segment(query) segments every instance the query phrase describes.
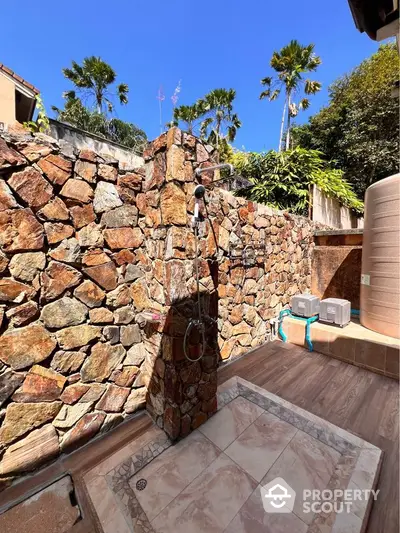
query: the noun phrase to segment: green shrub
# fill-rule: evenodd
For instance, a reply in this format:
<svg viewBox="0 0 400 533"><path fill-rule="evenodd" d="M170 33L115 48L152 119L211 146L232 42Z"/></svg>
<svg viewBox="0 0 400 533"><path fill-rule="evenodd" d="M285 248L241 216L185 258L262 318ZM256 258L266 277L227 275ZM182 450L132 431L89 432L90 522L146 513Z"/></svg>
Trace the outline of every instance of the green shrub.
<svg viewBox="0 0 400 533"><path fill-rule="evenodd" d="M363 204L357 197L348 183L344 180L342 171L330 168L319 151L298 147L284 152L269 151L265 153L245 152L236 152L230 157L230 161L242 177L250 181L253 185L246 190L239 193L254 201L266 204L282 210L288 210L297 214L307 215L310 199L310 189L314 184L328 196L337 200L343 205L360 214L363 212Z"/></svg>

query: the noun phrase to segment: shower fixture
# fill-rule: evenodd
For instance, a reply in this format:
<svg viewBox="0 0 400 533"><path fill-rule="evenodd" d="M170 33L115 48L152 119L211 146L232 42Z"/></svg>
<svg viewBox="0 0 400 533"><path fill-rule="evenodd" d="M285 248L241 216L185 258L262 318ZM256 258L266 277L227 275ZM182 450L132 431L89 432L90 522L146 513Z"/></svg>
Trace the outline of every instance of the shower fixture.
<svg viewBox="0 0 400 533"><path fill-rule="evenodd" d="M251 183L235 173L234 165L227 163L223 163L210 166L195 169L195 177L200 178L201 174L215 170L228 169L229 175L212 182L206 186L202 184L197 184L193 192L195 200L194 212L192 220L192 226L194 231L195 243L195 251L194 262L196 282L197 298L197 317L190 319L184 335L183 348L185 356L189 361L197 361L201 359L205 352L205 338L206 322L216 322L211 317L207 317L202 313L200 295L200 283L199 266L198 249L199 227L200 223L204 220L200 212L200 202L203 201L207 216L207 207L205 195L207 189L225 182L233 183L235 190L249 187ZM199 354L197 358L193 359L189 357L188 348L188 341L190 334L193 329L197 330L201 337ZM218 251L218 242L214 233L215 244ZM211 225L211 232L213 230Z"/></svg>
<svg viewBox="0 0 400 533"><path fill-rule="evenodd" d="M232 164L228 163L222 163L212 166L208 167L196 168L195 173L196 177L200 177L202 173L216 170L225 169L229 169L229 174L217 180L212 181L207 187L211 187L220 185L225 182L226 182L232 185L231 189L236 190L245 189L251 186L251 182L239 175L235 173L235 170Z"/></svg>
<svg viewBox="0 0 400 533"><path fill-rule="evenodd" d="M229 168L229 176L233 176L234 174L234 168L232 164L226 163L223 163L208 167L197 168L195 171L196 176L199 177L203 172L207 172L225 168ZM221 180L216 180L219 181Z"/></svg>

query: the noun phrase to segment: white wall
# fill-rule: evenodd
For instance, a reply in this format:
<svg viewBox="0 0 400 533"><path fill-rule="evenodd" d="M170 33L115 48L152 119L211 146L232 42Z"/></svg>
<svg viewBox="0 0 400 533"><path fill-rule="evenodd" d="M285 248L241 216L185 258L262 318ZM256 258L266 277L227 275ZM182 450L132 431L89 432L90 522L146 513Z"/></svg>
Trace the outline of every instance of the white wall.
<svg viewBox="0 0 400 533"><path fill-rule="evenodd" d="M128 170L142 167L145 159L130 149L116 143L109 141L98 136L57 121L50 118L50 135L60 141L64 141L70 144L79 150L82 149L90 149L99 154L105 154L119 160L121 167Z"/></svg>
<svg viewBox="0 0 400 533"><path fill-rule="evenodd" d="M318 222L325 224L334 228L342 229L363 228L363 217L359 218L354 215L351 210L343 206L336 200L327 196L314 185L313 187L312 210L312 220Z"/></svg>

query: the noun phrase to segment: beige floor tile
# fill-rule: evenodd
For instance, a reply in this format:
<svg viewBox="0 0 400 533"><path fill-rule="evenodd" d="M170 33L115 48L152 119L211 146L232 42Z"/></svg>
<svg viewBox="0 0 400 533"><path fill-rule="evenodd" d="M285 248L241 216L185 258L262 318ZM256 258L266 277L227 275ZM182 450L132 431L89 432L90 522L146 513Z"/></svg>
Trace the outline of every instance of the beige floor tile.
<svg viewBox="0 0 400 533"><path fill-rule="evenodd" d="M363 448L358 457L355 467L351 476L351 481L357 485L360 489L364 490L372 488L377 468L381 459L381 452L379 449L369 448Z"/></svg>
<svg viewBox="0 0 400 533"><path fill-rule="evenodd" d="M168 449L130 479L130 483L142 508L151 522L160 512L212 462L219 456L220 450L209 440L198 431L195 431L187 437ZM147 487L142 491L136 490L136 482L142 478L147 480Z"/></svg>
<svg viewBox="0 0 400 533"><path fill-rule="evenodd" d="M206 469L155 518L151 523L157 533L222 533L249 497L256 487L256 483L237 465L223 453Z"/></svg>
<svg viewBox="0 0 400 533"><path fill-rule="evenodd" d="M113 513L102 525L104 533L133 533L133 529L129 527L121 511L117 510L119 511Z"/></svg>
<svg viewBox="0 0 400 533"><path fill-rule="evenodd" d="M291 440L297 431L292 425L269 413L264 413L243 432L224 452L230 457L257 481L261 480Z"/></svg>
<svg viewBox="0 0 400 533"><path fill-rule="evenodd" d="M359 533L361 530L362 523L360 519L352 513L341 513L337 514L335 522L332 528L332 533Z"/></svg>
<svg viewBox="0 0 400 533"><path fill-rule="evenodd" d="M266 513L263 507L261 497L260 487L259 485L226 529L224 533L306 533L308 526L303 522L293 513Z"/></svg>
<svg viewBox="0 0 400 533"><path fill-rule="evenodd" d="M261 485L268 483L277 477L283 478L292 488L296 493L296 497L294 507L294 513L309 525L313 518L313 513L303 513L303 490L308 489L312 490L317 489L322 490L326 488L340 455L337 451L315 439L302 431L298 431L297 433L263 479Z"/></svg>
<svg viewBox="0 0 400 533"><path fill-rule="evenodd" d="M222 450L228 446L251 424L265 411L263 409L242 397L238 397L223 408L198 429Z"/></svg>
<svg viewBox="0 0 400 533"><path fill-rule="evenodd" d="M113 493L109 488L105 479L103 476L97 476L90 481L86 486L98 517L105 533L129 533L130 530L120 509Z"/></svg>
<svg viewBox="0 0 400 533"><path fill-rule="evenodd" d="M354 515L363 520L369 503L369 498L364 498L360 500L354 498L351 502L351 511ZM357 491L361 489L353 482L351 480L348 485L347 489L354 491ZM372 495L371 498L372 500Z"/></svg>

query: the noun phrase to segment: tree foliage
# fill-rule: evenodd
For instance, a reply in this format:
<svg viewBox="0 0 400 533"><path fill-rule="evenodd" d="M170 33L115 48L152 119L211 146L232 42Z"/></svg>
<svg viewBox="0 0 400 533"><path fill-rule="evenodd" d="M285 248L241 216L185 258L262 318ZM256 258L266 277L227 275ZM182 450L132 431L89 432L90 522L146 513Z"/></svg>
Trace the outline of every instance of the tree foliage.
<svg viewBox="0 0 400 533"><path fill-rule="evenodd" d="M201 104L204 110L205 118L201 125L201 134L212 145L218 147L221 137L232 143L237 135L237 130L241 127L241 123L236 113L233 112L233 103L237 92L233 89L221 89L211 90L204 98Z"/></svg>
<svg viewBox="0 0 400 533"><path fill-rule="evenodd" d="M337 199L344 205L359 213L363 212L363 203L359 201L349 185L343 178L342 171L330 168L324 160L320 152L297 147L283 152L270 151L266 153L253 153L237 152L229 159L242 177L250 181L253 185L243 193L249 199L298 214L307 215L310 198L310 189L313 184L330 197Z"/></svg>
<svg viewBox="0 0 400 533"><path fill-rule="evenodd" d="M103 61L100 57L92 56L84 58L81 66L73 60L71 68L63 68L63 75L74 84L81 96L83 100L89 99L94 100L98 114L107 110L111 113L115 107L112 98L116 94L121 104L127 104L129 88L127 84L121 83L116 87L116 91L111 91L110 86L114 84L116 80L116 74L110 65ZM72 99L76 99L76 92L73 90L64 93L66 98Z"/></svg>
<svg viewBox="0 0 400 533"><path fill-rule="evenodd" d="M301 98L297 104L293 99L303 91L306 95L313 95L321 89L321 82L304 79L304 74L315 71L322 61L314 52L314 45L310 44L306 46L301 45L297 40L292 40L289 44L283 47L279 52L275 51L272 56L270 64L277 74L276 78L270 77L266 77L261 80L261 83L265 88L260 95L260 99L266 98L270 101L276 100L283 90L285 95L279 141L279 151L282 149L284 125L286 120L286 150L290 145L290 138L291 118L297 116L299 110L306 110L310 105L309 98L305 97Z"/></svg>
<svg viewBox="0 0 400 533"><path fill-rule="evenodd" d="M104 113L100 113L91 110L84 106L80 98L66 98L66 102L63 111L53 106L53 110L57 113L57 119L72 125L87 132L95 134L133 149L140 153L142 152L147 143L147 137L144 131L131 123L125 122L116 118L107 118Z"/></svg>
<svg viewBox="0 0 400 533"><path fill-rule="evenodd" d="M181 123L186 131L191 135L195 135L198 133L197 129L198 129L200 120L204 117L205 112L203 100L199 100L192 105L182 105L174 109L173 121L167 126L177 126Z"/></svg>
<svg viewBox="0 0 400 533"><path fill-rule="evenodd" d="M366 188L372 184L399 171L399 100L392 96L395 82L399 80L399 57L394 44L381 45L378 51L348 74L341 77L333 83L329 89L330 104L308 120L308 124L296 127L292 129L294 143L305 148L316 149L324 153L326 160L332 161L335 168L343 171L346 179L353 187L359 198L363 198Z"/></svg>
<svg viewBox="0 0 400 533"><path fill-rule="evenodd" d="M230 152L230 147L229 143L234 141L238 130L242 124L233 108L236 92L234 89L227 89L219 88L211 91L192 105L182 105L174 109L174 120L168 124L169 127L179 125L183 123L187 131L192 134L197 134L197 127L200 127L200 136L210 144L218 149L221 162L225 160Z"/></svg>
<svg viewBox="0 0 400 533"><path fill-rule="evenodd" d="M113 89L111 87L116 82L116 74L112 67L105 62L99 57L92 56L84 58L81 66L76 61L72 61L72 67L63 69L64 76L74 84L77 91L72 90L62 93L65 100L64 110L51 106L56 113L56 118L61 121L83 130L100 136L141 152L147 143L147 137L145 132L132 123L126 122L114 117L107 116L107 112L112 114L114 110L113 98L116 94L121 104L128 104L128 86L122 82Z"/></svg>
<svg viewBox="0 0 400 533"><path fill-rule="evenodd" d="M24 126L34 133L39 132L44 133L48 133L49 129L49 121L44 104L43 100L40 94L35 95L36 105L37 116L35 121L24 122Z"/></svg>

